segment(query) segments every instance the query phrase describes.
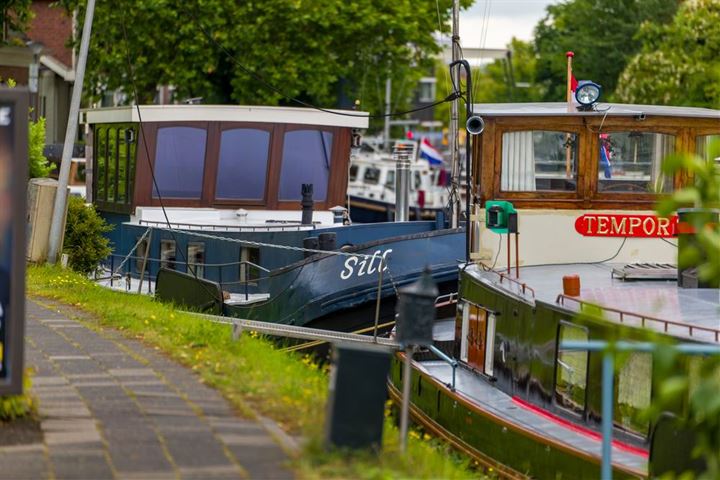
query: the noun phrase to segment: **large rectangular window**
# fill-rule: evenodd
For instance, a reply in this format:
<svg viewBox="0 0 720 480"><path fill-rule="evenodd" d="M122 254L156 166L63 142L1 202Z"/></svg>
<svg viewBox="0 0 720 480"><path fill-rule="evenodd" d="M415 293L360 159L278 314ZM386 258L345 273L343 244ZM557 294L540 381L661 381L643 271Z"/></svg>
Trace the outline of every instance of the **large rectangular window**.
<svg viewBox="0 0 720 480"><path fill-rule="evenodd" d="M158 198L158 190L161 197L192 199L200 199L202 192L207 133L204 128L190 127L164 127L158 129L154 169L157 184L157 188L153 184L153 197Z"/></svg>
<svg viewBox="0 0 720 480"><path fill-rule="evenodd" d="M286 132L284 136L279 192L279 200L284 201L301 200L301 184L313 184L314 189L313 200L318 201L324 201L327 197L328 184L332 152L333 136L332 132L306 129L308 130L295 130Z"/></svg>
<svg viewBox="0 0 720 480"><path fill-rule="evenodd" d="M502 159L501 190L509 192L548 191L575 191L577 184L577 161L578 149L577 134L554 131L520 131L502 133Z"/></svg>
<svg viewBox="0 0 720 480"><path fill-rule="evenodd" d="M265 193L270 137L270 133L264 130L244 128L223 131L221 135L220 152L215 195L217 199L244 200L263 200Z"/></svg>
<svg viewBox="0 0 720 480"><path fill-rule="evenodd" d="M662 173L661 168L664 158L675 151L675 136L650 132L608 132L599 135L598 168L598 192L647 193L660 193L672 191L673 185L672 178L666 178Z"/></svg>

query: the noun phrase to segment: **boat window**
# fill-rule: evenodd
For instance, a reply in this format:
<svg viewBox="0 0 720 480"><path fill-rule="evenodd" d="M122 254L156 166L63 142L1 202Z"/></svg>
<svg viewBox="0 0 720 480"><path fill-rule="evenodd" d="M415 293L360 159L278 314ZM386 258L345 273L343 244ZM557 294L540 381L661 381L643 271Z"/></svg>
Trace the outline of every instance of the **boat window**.
<svg viewBox="0 0 720 480"><path fill-rule="evenodd" d="M260 252L259 248L253 247L242 247L240 251L239 280L243 285L246 281L251 285L257 285L252 281L256 281L260 276L260 272L258 268L243 262L248 262L252 264L259 265L260 263Z"/></svg>
<svg viewBox="0 0 720 480"><path fill-rule="evenodd" d="M216 199L235 199L260 200L264 199L267 172L270 134L267 130L244 128L221 131L220 151L215 193Z"/></svg>
<svg viewBox="0 0 720 480"><path fill-rule="evenodd" d="M712 143L720 142L720 135L703 135L696 138L696 152L699 157L708 160L712 160L715 164L720 172L720 156L712 159L709 158L709 148Z"/></svg>
<svg viewBox="0 0 720 480"><path fill-rule="evenodd" d="M154 166L157 188L153 184L153 198L159 198L158 189L160 196L171 198L178 198L199 199L202 193L202 189L207 132L204 128L188 127L164 127L158 129Z"/></svg>
<svg viewBox="0 0 720 480"><path fill-rule="evenodd" d="M357 179L358 171L359 168L358 165L351 165L349 171L349 182L353 182Z"/></svg>
<svg viewBox="0 0 720 480"><path fill-rule="evenodd" d="M319 130L294 130L285 132L279 192L279 200L284 201L301 199L301 184L314 184L313 200L322 201L326 200L332 155L333 133Z"/></svg>
<svg viewBox="0 0 720 480"><path fill-rule="evenodd" d="M95 132L95 153L94 157L96 166L96 189L94 198L95 200L106 201L107 199L105 184L105 180L107 176L107 158L106 147L107 141L106 137L107 133L107 129L103 128L98 128Z"/></svg>
<svg viewBox="0 0 720 480"><path fill-rule="evenodd" d="M363 176L363 180L365 184L374 185L378 185L381 173L380 169L373 167L366 168Z"/></svg>
<svg viewBox="0 0 720 480"><path fill-rule="evenodd" d="M388 170L385 183L385 187L390 190L394 191L395 189L395 170Z"/></svg>
<svg viewBox="0 0 720 480"><path fill-rule="evenodd" d="M192 274L193 270L194 270L196 276L200 278L204 277L205 249L205 244L201 242L188 242L188 253L187 257L188 265L188 272Z"/></svg>
<svg viewBox="0 0 720 480"><path fill-rule="evenodd" d="M174 270L176 269L176 241L168 239L163 239L160 243L160 266L163 268Z"/></svg>
<svg viewBox="0 0 720 480"><path fill-rule="evenodd" d="M417 190L421 188L422 184L422 180L421 173L417 171L415 171L413 176L414 180L413 185L413 190Z"/></svg>
<svg viewBox="0 0 720 480"><path fill-rule="evenodd" d="M118 142L119 130L116 128L108 128L107 132L106 155L105 159L106 163L106 172L107 180L106 184L107 192L107 201L113 203L119 200L117 198L116 184L118 174L117 170L118 162Z"/></svg>
<svg viewBox="0 0 720 480"><path fill-rule="evenodd" d="M585 351L574 351L562 350L558 347L556 366L555 398L558 405L579 414L583 414L585 410L588 362L589 353ZM588 341L588 334L587 329L561 321L558 337L558 346L561 342L570 340L577 341Z"/></svg>
<svg viewBox="0 0 720 480"><path fill-rule="evenodd" d="M641 413L650 407L652 379L652 354L635 352L630 354L620 366L617 383L617 407L614 411L614 421L622 427L644 435L648 433L649 421L641 417Z"/></svg>
<svg viewBox="0 0 720 480"><path fill-rule="evenodd" d="M487 323L486 342L485 363L484 368L485 374L492 377L494 374L494 350L495 334L496 318L494 313L488 313Z"/></svg>
<svg viewBox="0 0 720 480"><path fill-rule="evenodd" d="M607 192L640 193L669 192L673 189L672 178L667 178L660 172L663 159L675 151L675 136L649 132L608 132L599 135L598 168L598 192Z"/></svg>
<svg viewBox="0 0 720 480"><path fill-rule="evenodd" d="M145 272L149 272L149 267L150 261L149 261L150 256L148 252L148 239L144 239L136 246L135 254L136 272L139 273L143 270L143 263L147 254L148 258L148 261L145 262ZM136 240L139 241L140 237Z"/></svg>
<svg viewBox="0 0 720 480"><path fill-rule="evenodd" d="M519 131L504 133L502 139L502 162L501 187L503 191L575 191L577 183L577 155L578 149L577 134L557 131Z"/></svg>
<svg viewBox="0 0 720 480"><path fill-rule="evenodd" d="M103 208L113 207L120 208L129 206L132 201L133 186L134 182L136 148L134 138L134 127L129 125L115 125L111 127L98 127L95 131L94 159L95 169L94 187L95 189L93 199ZM84 184L85 170L85 163L73 161L71 168L71 184L80 185Z"/></svg>

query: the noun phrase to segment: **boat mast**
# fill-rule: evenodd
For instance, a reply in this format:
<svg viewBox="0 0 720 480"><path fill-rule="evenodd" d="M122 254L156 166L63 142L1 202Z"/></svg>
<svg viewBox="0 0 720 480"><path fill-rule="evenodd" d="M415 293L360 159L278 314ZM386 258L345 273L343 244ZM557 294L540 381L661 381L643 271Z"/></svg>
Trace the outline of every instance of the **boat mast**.
<svg viewBox="0 0 720 480"><path fill-rule="evenodd" d="M455 98L451 104L451 116L449 128L449 133L451 160L451 213L450 224L451 228L458 228L460 215L460 200L458 194L458 190L460 182L460 169L458 128L459 120L459 98ZM452 15L452 62L460 61L459 12L459 0L453 0ZM459 68L452 68L450 72L453 88L455 90L459 90Z"/></svg>

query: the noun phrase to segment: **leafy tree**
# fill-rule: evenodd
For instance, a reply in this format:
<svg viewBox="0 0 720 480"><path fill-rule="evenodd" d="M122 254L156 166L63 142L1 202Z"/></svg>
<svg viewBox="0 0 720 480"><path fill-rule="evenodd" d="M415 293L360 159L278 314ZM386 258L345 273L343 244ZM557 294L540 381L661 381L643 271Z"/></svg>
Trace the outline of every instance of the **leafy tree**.
<svg viewBox="0 0 720 480"><path fill-rule="evenodd" d="M683 3L671 23L664 25L647 23L642 26L638 37L642 44L642 49L630 62L620 77L617 97L626 102L720 107L720 3L716 0L694 0Z"/></svg>
<svg viewBox="0 0 720 480"><path fill-rule="evenodd" d="M498 59L479 72L475 79L475 102L528 102L540 100L543 96L543 87L536 82L537 57L532 43L513 38L508 46L511 53L511 69L508 68L508 63L506 59Z"/></svg>
<svg viewBox="0 0 720 480"><path fill-rule="evenodd" d="M535 44L538 55L537 70L537 80L546 87L544 101L564 101L566 93L566 51L575 51L573 68L577 79L590 79L602 85L605 99L611 98L617 84L618 77L630 59L641 47L641 41L635 37L641 24L646 21L663 25L671 20L677 8L678 0L571 0L548 6L546 17L535 27Z"/></svg>
<svg viewBox="0 0 720 480"><path fill-rule="evenodd" d="M286 95L324 106L335 106L340 98L346 98L346 106L359 97L362 109L378 113L382 110L385 79L391 74L398 108L403 108L431 56L439 50L433 35L439 23L446 32L451 0L441 0L439 4L440 23L435 2L357 0L353 1L267 0L260 2L237 2L233 0L128 0L121 2L98 2L96 9L87 75L88 95L96 101L106 92L120 89L131 97L132 88L128 73L126 47L130 52L140 102L151 102L155 95L157 85L174 85L178 98L204 97L205 103L289 104ZM60 0L66 8L84 12L85 0ZM276 86L282 93L267 86L264 81ZM127 43L123 26L127 29Z"/></svg>
<svg viewBox="0 0 720 480"><path fill-rule="evenodd" d="M0 39L0 44L22 43L21 39L9 35L13 32L24 32L33 16L31 8L32 0L3 0L0 5L3 16L3 27L2 36Z"/></svg>

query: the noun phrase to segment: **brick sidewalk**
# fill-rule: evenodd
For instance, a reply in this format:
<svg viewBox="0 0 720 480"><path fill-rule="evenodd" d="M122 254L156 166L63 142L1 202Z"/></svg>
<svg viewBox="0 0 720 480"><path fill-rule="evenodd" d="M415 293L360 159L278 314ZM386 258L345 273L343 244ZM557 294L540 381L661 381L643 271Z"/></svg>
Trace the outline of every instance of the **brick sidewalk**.
<svg viewBox="0 0 720 480"><path fill-rule="evenodd" d="M273 427L266 421L247 420L237 416L226 401L214 390L201 384L192 372L160 355L137 341L131 340L112 330L104 330L99 334L56 310L45 308L32 301L27 302L26 363L36 369L32 390L38 399L44 443L0 448L0 479L166 479L292 478L292 472L285 467L289 458L269 432Z"/></svg>

